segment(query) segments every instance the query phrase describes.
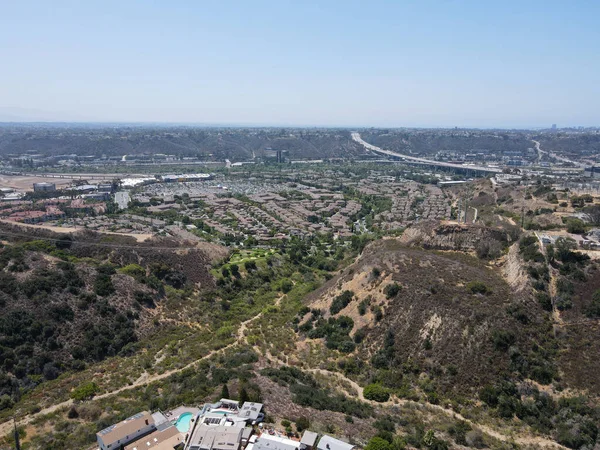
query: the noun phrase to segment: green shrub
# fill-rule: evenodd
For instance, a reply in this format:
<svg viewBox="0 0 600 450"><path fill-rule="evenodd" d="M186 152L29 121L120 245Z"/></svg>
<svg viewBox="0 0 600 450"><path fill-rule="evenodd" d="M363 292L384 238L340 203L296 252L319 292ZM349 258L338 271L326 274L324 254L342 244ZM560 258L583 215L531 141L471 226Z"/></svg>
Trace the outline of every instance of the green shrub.
<svg viewBox="0 0 600 450"><path fill-rule="evenodd" d="M330 307L330 312L333 316L338 313L348 305L354 296L353 291L345 290L339 295L335 297Z"/></svg>
<svg viewBox="0 0 600 450"><path fill-rule="evenodd" d="M550 295L545 292L539 292L535 295L538 301L544 310L548 311L552 311L552 301Z"/></svg>
<svg viewBox="0 0 600 450"><path fill-rule="evenodd" d="M592 297L592 301L591 303L586 310L585 313L588 317L593 318L599 318L600 316L600 289L595 291Z"/></svg>
<svg viewBox="0 0 600 450"><path fill-rule="evenodd" d="M99 389L95 382L86 382L75 389L71 394L71 398L76 401L83 401L91 398L97 393Z"/></svg>
<svg viewBox="0 0 600 450"><path fill-rule="evenodd" d="M365 448L365 450L392 450L392 447L390 443L381 437L376 436L372 438L371 438Z"/></svg>
<svg viewBox="0 0 600 450"><path fill-rule="evenodd" d="M141 266L137 264L130 264L118 270L122 273L128 275L134 278L139 279L143 278L146 274L146 270Z"/></svg>
<svg viewBox="0 0 600 450"><path fill-rule="evenodd" d="M296 420L296 428L298 432L302 432L303 430L307 430L310 426L310 422L308 418L306 416L302 416L297 419Z"/></svg>
<svg viewBox="0 0 600 450"><path fill-rule="evenodd" d="M393 283L389 284L384 288L383 292L385 295L388 300L397 296L401 289L401 286L397 283Z"/></svg>
<svg viewBox="0 0 600 450"><path fill-rule="evenodd" d="M495 330L492 334L492 339L494 346L496 350L501 350L506 351L509 347L515 343L516 338L513 332L509 330Z"/></svg>
<svg viewBox="0 0 600 450"><path fill-rule="evenodd" d="M576 234L582 234L586 231L584 222L580 219L569 219L567 222L567 230L569 233Z"/></svg>
<svg viewBox="0 0 600 450"><path fill-rule="evenodd" d="M371 384L366 386L363 390L363 394L365 398L371 400L379 402L386 402L390 396L388 390L380 384Z"/></svg>

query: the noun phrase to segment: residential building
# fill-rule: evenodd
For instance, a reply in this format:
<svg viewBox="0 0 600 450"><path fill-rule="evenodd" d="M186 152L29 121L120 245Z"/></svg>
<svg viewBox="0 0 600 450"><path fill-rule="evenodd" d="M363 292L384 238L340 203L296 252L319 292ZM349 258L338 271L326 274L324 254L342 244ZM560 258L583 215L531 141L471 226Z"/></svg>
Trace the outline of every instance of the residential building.
<svg viewBox="0 0 600 450"><path fill-rule="evenodd" d="M258 421L263 421L264 415L261 411L264 405L260 403L249 402L245 402L242 406L237 415L245 420L250 423Z"/></svg>
<svg viewBox="0 0 600 450"><path fill-rule="evenodd" d="M97 433L97 442L100 450L116 450L156 430L156 426L155 421L151 413L145 411L137 414L107 428Z"/></svg>
<svg viewBox="0 0 600 450"><path fill-rule="evenodd" d="M168 425L163 430L159 424L157 430L133 442L128 445L124 446L124 450L145 450L149 449L154 450L172 450L179 446L182 448L184 439L184 435L174 426L168 422L163 425Z"/></svg>
<svg viewBox="0 0 600 450"><path fill-rule="evenodd" d="M317 450L351 450L355 448L355 446L350 444L327 435L324 435L320 440L317 446Z"/></svg>
<svg viewBox="0 0 600 450"><path fill-rule="evenodd" d="M240 426L209 425L202 423L195 426L186 444L186 450L239 450L241 444L244 427Z"/></svg>
<svg viewBox="0 0 600 450"><path fill-rule="evenodd" d="M300 450L300 442L296 441L280 436L263 433L256 441L253 446L253 450Z"/></svg>
<svg viewBox="0 0 600 450"><path fill-rule="evenodd" d="M312 450L315 446L318 438L318 434L314 432L307 430L303 433L301 440L300 441L300 446L301 450Z"/></svg>

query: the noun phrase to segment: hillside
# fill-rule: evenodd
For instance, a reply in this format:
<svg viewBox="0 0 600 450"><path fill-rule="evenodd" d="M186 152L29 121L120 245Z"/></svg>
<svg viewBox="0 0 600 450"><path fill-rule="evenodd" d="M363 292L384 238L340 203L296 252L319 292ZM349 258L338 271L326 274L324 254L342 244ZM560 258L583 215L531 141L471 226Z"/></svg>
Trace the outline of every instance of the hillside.
<svg viewBox="0 0 600 450"><path fill-rule="evenodd" d="M88 365L116 355L126 355L134 352L133 345L156 332L160 327L159 314L166 299L166 290L188 286L215 286L209 271L212 259L200 249L177 250L163 247L165 243L153 242L154 247L133 246L127 239L123 242L91 233L82 233L69 237L42 232L47 238L36 239L28 238L23 229L6 226L9 231L0 231L0 237L7 232L12 244L4 240L0 250L0 398L0 410L7 408L22 395L39 385L57 378L64 372L84 370ZM16 238L13 234L17 229L23 234Z"/></svg>
<svg viewBox="0 0 600 450"><path fill-rule="evenodd" d="M66 366L57 379L44 381L34 372L23 378L41 384L25 386L25 395L13 408L8 401L1 413L0 435L10 432L10 414L20 410L19 425L29 449L92 448L96 431L137 412L197 404L219 398L226 387L232 398L248 398L265 404L269 426L309 419L311 430L332 433L363 446L375 435L396 448L558 448L591 449L598 438L597 396L583 388L594 376L591 368L579 369L593 343L562 333L544 296L562 276L574 282L570 308L561 313L564 321L594 312L588 293L596 290L595 265L559 247L550 265L539 251L536 240L526 235L517 240L511 229L423 223L398 238L375 239L358 255L367 240L333 241L327 251L340 256L324 265L325 248L315 235L311 243L293 239L288 248L237 250L218 260L219 248L202 249L215 257L209 259L184 246L166 251L171 242L102 247L105 237L90 235L86 241L75 240L65 250L65 237L56 240L53 248L44 248L41 242L23 238L2 250L24 248L24 261L11 257L3 273L25 278L36 276L35 258L43 259L50 270L71 270L63 264L66 251L84 280L83 290L96 290L98 276L109 276L120 299L96 294L98 302L108 301L140 315L132 319L134 339L113 356L83 359L83 367ZM494 240L500 251L479 253L480 243ZM135 306L137 290L148 292L140 306ZM72 355L49 354L58 361L72 361ZM589 280L574 283L579 269ZM19 284L19 303L28 304ZM9 270L16 263L24 268L21 272ZM0 446L12 442L9 435L0 441ZM122 287L120 280L127 280L129 290ZM107 274L109 263L116 273Z"/></svg>
<svg viewBox="0 0 600 450"><path fill-rule="evenodd" d="M445 404L469 417L480 416L484 411L511 424L525 427L519 432L527 435L529 428L571 448L582 448L595 441L598 433L597 387L593 370L598 370L588 351L595 349L597 323L588 318L584 324L576 320L557 329L543 296L545 286L526 274L542 273L542 265L530 263L529 240L523 238L520 244L512 244L507 256L491 262L453 251L426 250L401 244L404 239L383 239L370 244L355 263L306 298L306 307L298 317L298 360L339 372L363 385L366 399L384 402L389 398L413 400L431 404ZM591 294L582 294L584 284L580 284L565 317L567 321L572 313L581 320L581 309L588 311ZM448 242L441 226L441 239L428 241L438 249ZM589 281L597 269L592 263L585 270ZM492 232L474 227L474 236ZM597 281L586 288L595 293ZM556 262L557 270L565 262ZM321 364L314 355L322 355Z"/></svg>
<svg viewBox="0 0 600 450"><path fill-rule="evenodd" d="M343 157L356 156L364 153L364 149L352 140L349 132L344 130L262 129L187 127L95 127L91 126L69 127L37 127L22 125L0 126L0 154L23 154L29 152L56 155L76 154L81 156L116 155L143 155L166 154L184 157L200 157L207 160L222 160L226 158L236 161L247 160L264 155L275 150L288 151L287 156L292 159Z"/></svg>
<svg viewBox="0 0 600 450"><path fill-rule="evenodd" d="M494 382L520 369L512 364L507 352L509 346L517 348L528 360L521 363L528 376L543 378L546 371L552 370L533 350L535 345L540 353L548 345L548 322L539 306L533 298L513 296L510 287L497 272L471 256L445 252L441 253L405 247L395 240L388 239L377 242L368 247L358 262L310 296L309 308L322 309L326 320L332 315L331 302L345 290L353 293L352 301L333 316L348 316L355 322L350 336L362 335L362 339L356 348L359 358L374 365L372 370L360 373L363 379L382 377L385 370L385 377L393 377L395 372L404 370L408 364L414 373L427 373L441 393L448 393L476 395L480 386Z"/></svg>

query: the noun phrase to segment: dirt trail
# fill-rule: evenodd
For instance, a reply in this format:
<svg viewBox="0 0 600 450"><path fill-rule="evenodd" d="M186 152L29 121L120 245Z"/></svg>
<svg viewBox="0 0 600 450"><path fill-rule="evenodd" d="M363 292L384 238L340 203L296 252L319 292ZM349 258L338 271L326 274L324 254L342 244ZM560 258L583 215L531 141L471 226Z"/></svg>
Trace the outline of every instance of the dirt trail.
<svg viewBox="0 0 600 450"><path fill-rule="evenodd" d="M366 399L364 396L362 387L352 380L337 372L333 372L323 369L306 369L307 372L317 373L324 375L332 376L346 383L356 390L359 400L370 404L374 406L387 407L402 405L420 406L435 410L459 420L463 421L494 438L503 442L513 442L520 445L533 445L545 448L550 448L567 450L569 449L549 439L537 436L516 436L503 434L495 430L488 426L479 424L450 409L445 408L441 406L425 402L418 402L410 400L395 398L386 402L381 403Z"/></svg>

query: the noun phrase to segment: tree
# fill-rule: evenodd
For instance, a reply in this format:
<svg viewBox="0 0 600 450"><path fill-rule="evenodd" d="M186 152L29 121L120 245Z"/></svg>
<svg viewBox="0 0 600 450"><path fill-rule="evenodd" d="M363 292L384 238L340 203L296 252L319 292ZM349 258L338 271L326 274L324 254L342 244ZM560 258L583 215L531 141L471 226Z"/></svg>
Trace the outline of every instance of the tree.
<svg viewBox="0 0 600 450"><path fill-rule="evenodd" d="M555 245L555 254L558 259L563 262L569 260L573 249L574 251L577 247L576 241L570 238L565 238L561 237L556 240Z"/></svg>
<svg viewBox="0 0 600 450"><path fill-rule="evenodd" d="M245 402L249 401L249 395L244 384L240 387L239 396L239 406L241 407Z"/></svg>
<svg viewBox="0 0 600 450"><path fill-rule="evenodd" d="M600 225L600 205L593 205L595 206L586 207L584 210L590 222L595 225Z"/></svg>
<svg viewBox="0 0 600 450"><path fill-rule="evenodd" d="M221 398L228 399L229 399L230 396L227 384L225 383L224 382L221 393Z"/></svg>
<svg viewBox="0 0 600 450"><path fill-rule="evenodd" d="M584 222L580 219L575 218L573 219L568 220L567 225L567 230L569 233L576 234L581 234L585 233L585 226Z"/></svg>

